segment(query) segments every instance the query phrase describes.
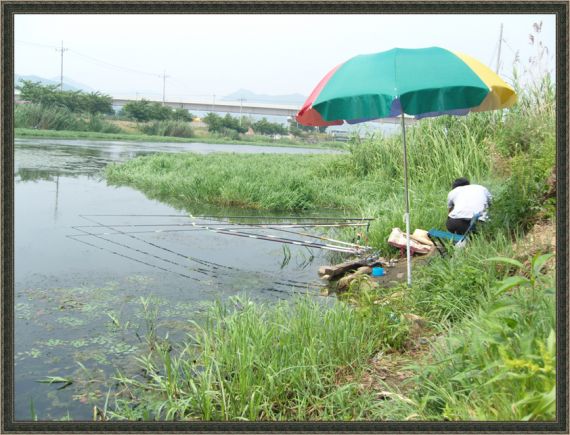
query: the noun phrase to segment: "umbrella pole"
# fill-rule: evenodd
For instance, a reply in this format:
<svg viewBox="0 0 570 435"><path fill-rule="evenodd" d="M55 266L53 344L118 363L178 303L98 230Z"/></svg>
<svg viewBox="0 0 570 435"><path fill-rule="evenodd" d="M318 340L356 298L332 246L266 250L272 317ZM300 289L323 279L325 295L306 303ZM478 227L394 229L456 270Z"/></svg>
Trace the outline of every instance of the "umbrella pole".
<svg viewBox="0 0 570 435"><path fill-rule="evenodd" d="M410 238L410 224L409 201L408 178L407 152L406 141L405 126L404 113L402 110L401 116L402 134L403 142L404 164L405 193L406 207L406 212L404 216L406 227L406 245L407 267L407 285L411 286L412 282L411 267Z"/></svg>

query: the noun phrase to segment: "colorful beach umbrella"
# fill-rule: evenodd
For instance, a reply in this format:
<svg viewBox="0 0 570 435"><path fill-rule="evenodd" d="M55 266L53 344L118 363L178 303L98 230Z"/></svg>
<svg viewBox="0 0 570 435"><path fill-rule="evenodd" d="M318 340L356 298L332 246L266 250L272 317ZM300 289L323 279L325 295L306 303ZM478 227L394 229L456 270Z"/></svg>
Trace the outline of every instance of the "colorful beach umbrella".
<svg viewBox="0 0 570 435"><path fill-rule="evenodd" d="M516 103L516 92L489 68L477 60L467 55L437 47L415 49L396 48L382 52L356 56L332 69L318 84L296 115L296 120L301 124L309 126L321 126L340 125L345 122L352 124L384 118L401 117L404 154L404 163L406 211L405 215L407 247L408 284L411 285L410 230L407 154L405 131L405 114L418 119L443 115L465 115L469 113L507 108Z"/></svg>

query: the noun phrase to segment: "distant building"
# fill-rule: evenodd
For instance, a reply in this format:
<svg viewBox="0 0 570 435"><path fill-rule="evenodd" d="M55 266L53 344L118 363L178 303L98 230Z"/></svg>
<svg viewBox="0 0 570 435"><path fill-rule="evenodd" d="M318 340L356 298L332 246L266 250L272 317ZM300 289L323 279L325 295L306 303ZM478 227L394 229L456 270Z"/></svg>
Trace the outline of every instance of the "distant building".
<svg viewBox="0 0 570 435"><path fill-rule="evenodd" d="M340 141L344 142L348 141L349 137L349 132L345 130L332 130L327 133L332 136L335 141Z"/></svg>

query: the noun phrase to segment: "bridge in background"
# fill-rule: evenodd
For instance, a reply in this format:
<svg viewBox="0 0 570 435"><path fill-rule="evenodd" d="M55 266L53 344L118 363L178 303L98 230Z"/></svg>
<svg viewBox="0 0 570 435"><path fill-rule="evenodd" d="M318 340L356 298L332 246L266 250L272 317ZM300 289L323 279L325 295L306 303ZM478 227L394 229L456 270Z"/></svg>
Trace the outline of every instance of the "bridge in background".
<svg viewBox="0 0 570 435"><path fill-rule="evenodd" d="M222 101L218 102L192 101L174 101L165 101L164 105L174 108L182 108L191 111L234 113L242 115L268 115L288 117L294 118L301 106L281 105L262 103L250 103L246 101ZM140 98L113 98L112 102L113 106L119 106L121 107L130 102L140 100ZM384 124L398 124L401 122L399 118L386 118L372 121ZM406 115L405 117L407 125L415 123L415 119ZM157 102L162 104L162 101L150 100L148 101Z"/></svg>
<svg viewBox="0 0 570 435"><path fill-rule="evenodd" d="M256 104L244 102L223 101L217 102L191 101L165 101L164 105L174 108L182 108L191 111L216 112L234 113L252 115L268 115L290 117L294 117L300 107L287 105L261 104ZM123 106L132 101L137 101L137 98L113 98L112 104L115 106ZM162 101L155 101L157 102L162 104Z"/></svg>

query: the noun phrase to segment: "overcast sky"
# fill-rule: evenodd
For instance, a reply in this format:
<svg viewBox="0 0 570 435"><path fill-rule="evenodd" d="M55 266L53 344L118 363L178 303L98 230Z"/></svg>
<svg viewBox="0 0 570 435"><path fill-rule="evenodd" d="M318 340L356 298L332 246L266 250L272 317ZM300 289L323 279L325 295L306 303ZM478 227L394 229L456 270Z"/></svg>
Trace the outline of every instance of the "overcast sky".
<svg viewBox="0 0 570 435"><path fill-rule="evenodd" d="M540 38L550 51L549 68L554 72L555 34L555 15L200 15L69 15L15 15L15 74L36 75L48 78L59 78L61 57L56 48L64 44L64 76L103 92L115 95L153 92L162 97L163 71L169 76L166 80L166 96L195 98L215 95L223 96L243 88L258 93L275 95L297 93L307 96L322 77L334 66L358 54L382 51L395 47L410 48L437 46L467 53L496 70L500 25L504 24L500 74L508 83L511 79L515 52L519 51L521 63L526 65L537 49L528 42L533 23L543 21Z"/></svg>

